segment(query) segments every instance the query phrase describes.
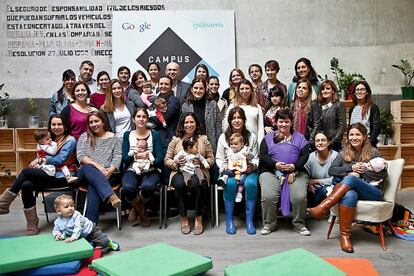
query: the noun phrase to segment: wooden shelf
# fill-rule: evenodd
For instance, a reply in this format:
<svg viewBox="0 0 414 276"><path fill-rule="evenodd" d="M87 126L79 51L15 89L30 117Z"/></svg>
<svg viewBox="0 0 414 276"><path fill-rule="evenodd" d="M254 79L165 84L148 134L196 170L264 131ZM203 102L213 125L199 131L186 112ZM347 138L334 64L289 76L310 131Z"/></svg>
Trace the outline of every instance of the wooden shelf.
<svg viewBox="0 0 414 276"><path fill-rule="evenodd" d="M37 143L34 138L34 132L38 129L34 128L16 128L15 130L16 144L16 148L17 150L30 149L35 150L36 148Z"/></svg>
<svg viewBox="0 0 414 276"><path fill-rule="evenodd" d="M21 170L27 167L30 163L32 161L36 158L36 152L34 151L25 151L23 152L17 152L16 164L17 166L17 171L19 174Z"/></svg>
<svg viewBox="0 0 414 276"><path fill-rule="evenodd" d="M397 158L398 158L398 145L380 145L379 144L378 149L383 157L384 158L388 160L393 160Z"/></svg>
<svg viewBox="0 0 414 276"><path fill-rule="evenodd" d="M6 189L10 187L15 180L16 179L16 175L8 176L0 175L0 194L2 194Z"/></svg>
<svg viewBox="0 0 414 276"><path fill-rule="evenodd" d="M15 147L14 130L13 128L0 128L0 151L14 151Z"/></svg>

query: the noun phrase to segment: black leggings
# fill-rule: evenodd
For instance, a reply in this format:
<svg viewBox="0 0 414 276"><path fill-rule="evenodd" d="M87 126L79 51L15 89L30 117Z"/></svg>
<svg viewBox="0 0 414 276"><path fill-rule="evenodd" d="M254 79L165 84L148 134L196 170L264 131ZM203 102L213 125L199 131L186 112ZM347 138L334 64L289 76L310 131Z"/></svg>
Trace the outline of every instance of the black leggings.
<svg viewBox="0 0 414 276"><path fill-rule="evenodd" d="M68 186L66 178L57 178L53 176L50 176L41 169L37 168L25 168L20 173L10 189L10 191L16 194L21 191L24 208L30 208L36 205L36 199L34 195L34 191L41 191L47 188L56 188Z"/></svg>
<svg viewBox="0 0 414 276"><path fill-rule="evenodd" d="M185 184L184 178L181 172L177 172L174 176L171 181L172 184L175 188L174 193L176 201L177 201L180 214L181 217L187 217L187 210L186 205L184 200L189 196L188 193L190 190L190 194L194 199L194 204L195 216L200 216L205 205L205 193L202 192L208 187L204 185L201 185L198 179L194 174L191 179L192 181L191 189Z"/></svg>

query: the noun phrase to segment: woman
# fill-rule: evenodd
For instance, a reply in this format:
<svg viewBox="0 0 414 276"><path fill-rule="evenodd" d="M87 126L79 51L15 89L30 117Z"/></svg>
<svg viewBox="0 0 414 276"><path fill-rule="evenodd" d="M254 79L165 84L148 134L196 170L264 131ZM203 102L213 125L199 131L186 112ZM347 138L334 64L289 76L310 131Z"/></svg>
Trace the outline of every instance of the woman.
<svg viewBox="0 0 414 276"><path fill-rule="evenodd" d="M115 79L111 81L111 82L107 96L104 105L100 108L105 114L107 118L109 125L109 131L113 132L119 139L123 138L124 133L131 130L131 119L134 112L134 105L130 101L126 101L124 97L124 90L122 84L120 80Z"/></svg>
<svg viewBox="0 0 414 276"><path fill-rule="evenodd" d="M150 220L146 213L146 209L144 205L149 199L153 197L156 186L161 180L161 176L158 170L162 167L163 161L163 154L161 138L158 132L149 130L145 127L148 121L148 111L144 108L137 108L133 114L133 118L135 126L135 130L125 132L122 145L122 158L126 168L127 168L122 178L123 191L127 200L131 205L131 210L128 217L129 221L133 222L137 220L138 216L140 217L141 226L146 227L150 227ZM135 158L148 158L147 153L137 152L134 157L127 154L132 150L136 150L137 140L145 140L147 143L147 150L151 152L155 159L152 163L148 172L138 175L132 170L132 164ZM140 188L140 194L137 193Z"/></svg>
<svg viewBox="0 0 414 276"><path fill-rule="evenodd" d="M103 104L104 104L107 92L107 89L110 83L110 78L109 74L105 71L102 71L98 73L97 78L98 85L100 88L100 90L94 93L90 96L90 104L98 109L100 109Z"/></svg>
<svg viewBox="0 0 414 276"><path fill-rule="evenodd" d="M160 67L158 63L154 62L151 63L150 62L147 68L148 75L150 76L150 81L153 88L154 93L158 87L158 83L160 75Z"/></svg>
<svg viewBox="0 0 414 276"><path fill-rule="evenodd" d="M236 68L231 71L231 72L229 76L229 83L230 87L225 90L222 95L223 98L227 101L227 105L229 105L234 99L237 93L237 88L241 81L245 78L244 74L241 69Z"/></svg>
<svg viewBox="0 0 414 276"><path fill-rule="evenodd" d="M86 132L88 128L88 113L97 109L88 104L88 98L91 94L88 86L85 82L81 81L77 81L74 85L72 90L71 97L74 98L74 102L66 106L62 111L62 118L64 122L64 125L68 127L68 133L78 140L81 134Z"/></svg>
<svg viewBox="0 0 414 276"><path fill-rule="evenodd" d="M378 137L381 131L380 113L378 106L373 103L372 98L372 93L371 89L369 85L366 81L358 81L354 86L352 96L353 106L349 110L349 124L351 125L358 122L362 124L366 127L370 142L373 147L376 147Z"/></svg>
<svg viewBox="0 0 414 276"><path fill-rule="evenodd" d="M50 117L48 124L48 129L53 140L57 143L58 151L55 156L46 156L45 160L40 160L37 158L30 163L29 167L22 170L9 190L8 188L0 197L0 214L5 214L9 213L9 207L11 203L17 196L20 192L22 198L27 225L27 235L37 235L39 231L38 225L39 221L36 210L36 199L34 192L42 191L42 189L51 188L56 188L68 186L68 183L61 170L62 166L67 166L71 172L76 172L76 141L73 136L68 135L67 128L64 124L61 115L55 114ZM47 164L56 166L56 172L55 176L50 176L38 166L45 161Z"/></svg>
<svg viewBox="0 0 414 276"><path fill-rule="evenodd" d="M62 80L63 84L61 88L56 92L52 95L51 100L49 111L49 116L56 114L60 114L63 108L67 106L73 99L71 97L71 92L73 88L73 86L76 80L76 76L74 72L72 70L68 69L63 72Z"/></svg>
<svg viewBox="0 0 414 276"><path fill-rule="evenodd" d="M174 160L175 155L183 149L183 139L190 138L197 140L199 154L205 158L210 166L214 164L214 158L211 145L205 135L201 135L200 128L201 128L194 113L188 112L182 116L178 125L176 133L168 147L164 162L166 166L172 170L170 177L170 186L173 187L176 200L177 201L181 218L181 230L182 234L189 234L191 229L187 215L187 208L185 203L185 199L190 191L194 198L195 208L195 217L194 234L199 235L203 233L202 216L202 211L205 206L205 196L203 192L207 188L194 174L191 178L191 185L188 187L184 180L183 174L180 170L180 166L185 166L185 158L179 159L177 163ZM199 162L203 173L209 182L209 171Z"/></svg>
<svg viewBox="0 0 414 276"><path fill-rule="evenodd" d="M381 156L378 150L371 146L365 126L360 123L355 123L350 126L347 132L347 141L344 146L343 150L334 160L328 172L331 175L341 180L335 186L331 194L316 207L308 209L309 213L315 218L320 219L326 215L332 206L339 203L340 239L341 249L349 254L354 252L352 244L350 239L351 235L351 227L356 209L357 200L365 200L378 201L383 199L382 190L383 183L387 176L387 170L385 165L382 169L377 169L373 170L369 168L369 162L373 159Z"/></svg>
<svg viewBox="0 0 414 276"><path fill-rule="evenodd" d="M131 72L129 68L125 66L120 66L122 67L119 67L117 72L117 76L122 85L124 91L125 99L128 99L129 90L130 84L129 80L131 76Z"/></svg>
<svg viewBox="0 0 414 276"><path fill-rule="evenodd" d="M328 192L332 191L332 176L329 175L328 171L333 161L338 154L336 151L330 149L331 141L330 135L322 131L316 132L315 141L315 146L316 150L309 155L309 159L305 165L305 169L307 170L309 176L308 195L308 206L312 207L316 206L324 199L325 199Z"/></svg>
<svg viewBox="0 0 414 276"><path fill-rule="evenodd" d="M87 186L88 190L87 195L88 204L86 212L86 217L90 219L92 222L97 223L99 215L99 210L100 202L110 203L115 208L120 208L121 204L121 200L115 195L111 187L120 184L120 178L119 169L121 162L121 141L113 133L109 131L109 126L103 113L98 111L94 111L88 114L88 131L80 136L77 146L77 157L78 161L81 166L78 172L79 182Z"/></svg>
<svg viewBox="0 0 414 276"><path fill-rule="evenodd" d="M200 126L204 126L203 130L200 134L207 135L209 141L213 149L214 154L217 148L217 142L222 132L222 128L221 121L219 115L219 110L217 104L214 100L210 100L206 91L206 82L201 78L196 77L191 84L191 88L184 103L181 108L181 114L184 114L190 112L194 113L197 118L197 120L200 124Z"/></svg>
<svg viewBox="0 0 414 276"><path fill-rule="evenodd" d="M138 70L132 75L130 89L129 87L128 99L133 103L136 108L142 107L146 107L142 100L140 95L141 95L144 82L148 80L144 72L140 70Z"/></svg>
<svg viewBox="0 0 414 276"><path fill-rule="evenodd" d="M264 121L262 109L257 102L253 87L249 80L242 80L238 86L236 95L233 103L229 105L228 110L230 110L235 106L241 107L244 111L246 115L246 127L249 132L256 134L258 142L262 140L264 136ZM224 122L223 129L227 128L229 120L224 119L223 124ZM228 113L227 115L225 118L228 118Z"/></svg>
<svg viewBox="0 0 414 276"><path fill-rule="evenodd" d="M312 89L310 81L306 79L302 79L297 82L297 85L295 91L295 97L291 107L293 115L293 129L298 132L305 136L305 137L313 147L314 141L314 137L316 133L320 127L320 110L317 102L311 102L311 98L310 94Z"/></svg>
<svg viewBox="0 0 414 276"><path fill-rule="evenodd" d="M294 99L295 96L294 93L299 80L304 79L309 79L312 88L310 92L311 100L315 100L317 98L317 94L319 90L320 83L316 72L312 66L310 60L306 58L301 58L296 61L295 66L295 76L290 84L288 88L288 102L291 103Z"/></svg>
<svg viewBox="0 0 414 276"><path fill-rule="evenodd" d="M311 106L319 109L321 113L320 130L324 131L332 138L330 148L336 151L340 151L342 147L341 143L346 129L346 112L343 103L339 101L337 88L334 82L330 80L324 80L321 84L317 99L319 106ZM316 111L313 112L315 115Z"/></svg>
<svg viewBox="0 0 414 276"><path fill-rule="evenodd" d="M307 200L307 189L308 177L306 172L304 166L309 156L309 146L304 136L300 133L293 130L293 114L287 109L281 109L276 116L277 132L267 134L261 143L259 157L261 161L261 173L259 177L259 182L261 186L262 196L262 213L264 226L260 233L266 236L277 229L277 214L279 198L281 203L280 207L283 215L287 215L291 212L292 218L293 230L304 236L308 236L312 233L306 228L305 223ZM282 172L285 177L283 183L281 183L281 178L276 176L275 170ZM293 183L288 183L288 179L287 175L292 173L296 174ZM284 139L278 140L280 134ZM292 210L290 211L290 205Z"/></svg>
<svg viewBox="0 0 414 276"><path fill-rule="evenodd" d="M242 135L245 143L254 156L250 163L248 164L246 172L248 175L244 183L246 207L246 223L247 233L253 236L256 232L254 224L254 214L257 195L257 169L259 164L257 139L255 134L249 131L246 126L246 115L244 110L240 107L235 106L230 110L227 118L228 126L224 133L219 138L216 156L216 161L219 168L223 167L226 160L227 153L230 151L230 136L234 133L238 133ZM226 233L231 234L236 234L236 229L234 223L233 213L238 183L234 177L229 177L225 186L224 187L224 202L226 217Z"/></svg>
<svg viewBox="0 0 414 276"><path fill-rule="evenodd" d="M280 68L279 63L275 60L270 60L265 63L265 72L267 76L267 80L263 83L263 86L264 94L267 95L269 94L271 89L275 87L284 92L285 96L286 99L287 95L287 90L286 85L282 83L277 79L277 75L280 70ZM268 104L270 105L270 101Z"/></svg>
<svg viewBox="0 0 414 276"><path fill-rule="evenodd" d="M209 73L208 67L204 64L198 64L195 69L194 78L200 78L204 80L206 82L210 76Z"/></svg>

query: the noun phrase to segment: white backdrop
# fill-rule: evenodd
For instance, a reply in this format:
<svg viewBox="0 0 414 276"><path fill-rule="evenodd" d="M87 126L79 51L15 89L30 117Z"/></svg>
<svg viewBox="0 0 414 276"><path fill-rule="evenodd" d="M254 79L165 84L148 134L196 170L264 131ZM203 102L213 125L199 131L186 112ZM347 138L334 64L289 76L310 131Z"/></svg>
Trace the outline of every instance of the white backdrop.
<svg viewBox="0 0 414 276"><path fill-rule="evenodd" d="M169 61L174 61L180 64L182 71L189 71L181 76L184 81L191 82L194 75L194 67L199 63L204 63L209 67L210 75L215 75L219 77L221 85L221 91L228 86L228 74L235 66L235 50L234 11L186 11L164 12L114 12L112 26L112 70L112 75L116 76L117 68L124 65L130 68L132 73L139 69L147 71L142 67L152 61L161 62L162 74L165 66ZM183 40L189 47L181 44L178 55L173 48L175 43L174 39ZM140 64L136 59L146 51L147 55L141 57ZM192 70L183 70L189 64ZM195 56L187 53L192 51ZM165 36L160 38L161 34Z"/></svg>

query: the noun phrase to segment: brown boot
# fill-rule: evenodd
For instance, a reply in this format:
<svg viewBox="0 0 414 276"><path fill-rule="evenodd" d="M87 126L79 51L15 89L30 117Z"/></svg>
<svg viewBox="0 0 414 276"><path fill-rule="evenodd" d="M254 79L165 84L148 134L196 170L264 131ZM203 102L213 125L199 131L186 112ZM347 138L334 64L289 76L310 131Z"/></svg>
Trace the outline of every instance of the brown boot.
<svg viewBox="0 0 414 276"><path fill-rule="evenodd" d="M113 194L111 194L109 198L109 202L114 208L118 208L120 207L122 202L121 201L118 197L117 195Z"/></svg>
<svg viewBox="0 0 414 276"><path fill-rule="evenodd" d="M339 202L340 200L350 188L349 186L339 183L337 184L336 184L333 190L330 195L326 198L317 206L313 208L309 208L308 211L314 218L321 219L329 212L330 208Z"/></svg>
<svg viewBox="0 0 414 276"><path fill-rule="evenodd" d="M17 194L11 192L10 189L6 189L2 195L0 197L0 215L3 214L8 214L9 212L9 207L10 205L17 196Z"/></svg>
<svg viewBox="0 0 414 276"><path fill-rule="evenodd" d="M138 201L136 209L140 218L141 226L147 228L145 227L149 227L151 224L150 218L148 217L145 206L144 207L144 202L149 201L147 200L143 200L142 195Z"/></svg>
<svg viewBox="0 0 414 276"><path fill-rule="evenodd" d="M129 221L132 222L133 222L137 221L138 217L138 211L137 209L139 208L138 204L139 198L138 195L135 199L130 202L129 202L131 206L130 212L128 218Z"/></svg>
<svg viewBox="0 0 414 276"><path fill-rule="evenodd" d="M37 215L36 208L36 206L33 206L33 207L25 209L24 208L24 213L26 218L27 224L27 235L37 235L39 232L39 228L38 223L39 225L39 219Z"/></svg>
<svg viewBox="0 0 414 276"><path fill-rule="evenodd" d="M349 253L353 253L354 251L350 238L351 236L351 228L356 209L357 208L348 207L341 205L339 205L339 212L340 234L340 241L341 249L345 252Z"/></svg>

